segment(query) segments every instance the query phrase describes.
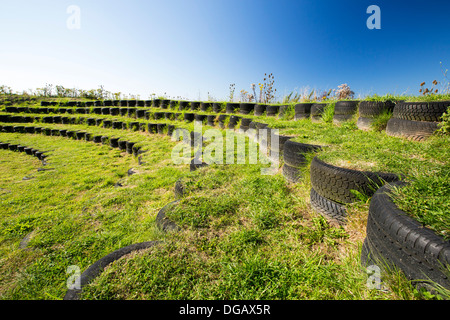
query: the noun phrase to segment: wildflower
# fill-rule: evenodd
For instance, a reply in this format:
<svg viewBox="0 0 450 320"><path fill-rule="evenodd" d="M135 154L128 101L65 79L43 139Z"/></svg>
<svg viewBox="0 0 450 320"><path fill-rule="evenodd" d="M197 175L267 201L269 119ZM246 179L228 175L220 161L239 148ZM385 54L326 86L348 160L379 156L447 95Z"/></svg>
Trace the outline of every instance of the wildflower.
<svg viewBox="0 0 450 320"><path fill-rule="evenodd" d="M421 86L425 85L425 82L423 82L419 85Z"/></svg>

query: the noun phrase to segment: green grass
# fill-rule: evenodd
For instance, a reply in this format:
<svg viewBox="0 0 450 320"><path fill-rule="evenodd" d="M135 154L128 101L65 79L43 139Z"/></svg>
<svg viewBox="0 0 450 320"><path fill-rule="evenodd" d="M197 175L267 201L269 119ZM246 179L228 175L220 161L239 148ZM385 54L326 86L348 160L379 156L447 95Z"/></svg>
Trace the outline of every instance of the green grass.
<svg viewBox="0 0 450 320"><path fill-rule="evenodd" d="M382 274L387 291L372 290L367 287L367 275L361 268L359 258L365 231L369 198L349 206L349 223L342 228L328 224L324 218L312 211L309 202L310 183L308 165L303 170L305 175L298 184L288 184L279 171L276 175L261 175L261 169L268 165L212 165L190 173L187 165L173 163L169 156L176 143L166 136L102 128L82 124L72 125L38 124L43 127L80 129L93 133L120 136L138 142L148 151L142 155L144 164L139 166L135 158L103 145L43 135L0 133L0 141L13 142L49 151L49 171L36 172L43 165L33 157L0 149L0 299L61 299L66 291L66 268L71 265L78 265L82 271L104 255L129 244L161 239L162 245L127 256L110 265L82 294L85 299L430 299L416 291L401 273ZM404 173L410 185L399 190L398 205L444 236L448 236L449 152L450 137L441 135L420 143L387 136L384 132L357 130L353 120L336 127L332 122L312 123L308 120L292 121L292 107L283 118L246 116L279 129L281 134L296 136L293 140L324 146L318 157L330 163L352 169ZM173 186L179 178L185 184L187 193L167 215L183 228L179 233L163 233L154 226L157 211L174 199ZM177 121L139 119L138 122L166 122L192 131L194 124ZM22 239L31 233L31 239L26 249L17 248ZM98 116L89 114L80 116L107 118L130 121L127 117ZM126 175L132 167L138 174ZM246 140L246 151L252 142ZM123 187L114 187L118 181ZM22 180L25 175L32 180Z"/></svg>

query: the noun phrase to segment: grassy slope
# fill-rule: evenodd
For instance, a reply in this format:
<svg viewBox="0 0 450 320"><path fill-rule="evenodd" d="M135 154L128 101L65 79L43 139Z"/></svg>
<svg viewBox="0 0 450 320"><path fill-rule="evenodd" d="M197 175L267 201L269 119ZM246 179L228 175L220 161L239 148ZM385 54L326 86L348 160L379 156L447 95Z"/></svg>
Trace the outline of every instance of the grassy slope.
<svg viewBox="0 0 450 320"><path fill-rule="evenodd" d="M66 267L75 263L83 270L97 259L114 250L132 243L158 239L165 240L164 245L123 259L111 266L85 291L84 298L91 299L210 299L415 299L414 289L399 275L386 275L383 279L390 288L388 292L369 290L366 285L366 277L359 267L359 250L364 236L368 203L360 203L350 206L350 221L347 226L338 228L329 225L309 208L310 183L307 168L300 184L289 185L281 175L261 176L259 166L234 165L212 166L189 174L186 166L174 166L168 156L174 144L168 140L161 143L161 137L118 131L123 135L142 140L152 150L144 155L147 165L138 168L141 174L126 177L127 169L138 166L136 161L106 147L64 138L11 134L0 134L1 141L15 141L44 150L54 149L50 161L58 170L39 173L20 193L0 194L2 231L0 245L4 257L0 261L0 292L3 298L61 298L65 292ZM355 168L417 174L423 179L427 176L438 177L439 172L448 165L448 138L438 138L419 144L389 137L382 133L362 133L349 124L339 128L330 124L312 124L308 121L286 122L268 117L253 117L281 128L283 134L294 134L297 141L330 145L320 155L323 159L336 164ZM183 175L190 193L170 216L184 227L180 234L162 234L154 227L154 218L158 210L173 199L173 183ZM9 166L19 167L23 161L35 166L37 160L9 157L7 179L1 178L1 188L13 189L25 172L8 171ZM19 241L33 230L30 250L17 250ZM118 132L94 127L73 126L91 132ZM126 188L114 188L114 183L120 180Z"/></svg>

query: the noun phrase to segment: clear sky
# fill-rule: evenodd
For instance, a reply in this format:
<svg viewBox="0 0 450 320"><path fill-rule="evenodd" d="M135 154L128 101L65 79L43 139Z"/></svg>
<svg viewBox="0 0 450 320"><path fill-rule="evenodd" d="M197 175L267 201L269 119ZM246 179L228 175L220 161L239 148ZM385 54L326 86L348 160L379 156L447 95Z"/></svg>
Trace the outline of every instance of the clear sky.
<svg viewBox="0 0 450 320"><path fill-rule="evenodd" d="M358 95L395 93L418 94L419 84L423 81L443 80L439 61L450 70L450 1L318 0L271 1L267 0L170 0L128 1L108 0L39 0L0 0L0 84L7 85L18 91L40 87L47 83L71 88L96 89L101 84L109 91L127 94L140 94L140 99L146 99L152 94L206 100L207 94L219 100L227 100L230 83L236 83L236 95L242 88L250 92L250 84L262 82L265 73L273 73L277 90L280 95L306 87L327 90L346 82ZM378 5L381 10L381 29L369 30L365 24L370 15L366 11L370 5ZM67 20L71 17L66 8L75 4L80 10L80 29L68 29Z"/></svg>

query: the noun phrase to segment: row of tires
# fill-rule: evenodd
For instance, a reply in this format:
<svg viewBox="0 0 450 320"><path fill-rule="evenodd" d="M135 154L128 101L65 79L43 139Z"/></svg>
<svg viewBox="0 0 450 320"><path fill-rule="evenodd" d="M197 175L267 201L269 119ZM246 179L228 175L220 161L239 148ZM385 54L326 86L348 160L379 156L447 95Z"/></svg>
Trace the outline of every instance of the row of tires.
<svg viewBox="0 0 450 320"><path fill-rule="evenodd" d="M135 156L139 155L141 147L135 142L125 140L115 137L111 137L104 135L97 135L84 131L65 129L57 129L35 126L15 126L0 124L0 132L28 134L42 134L46 136L54 136L70 138L76 140L90 141L99 144L108 145L113 148L118 148L123 151ZM12 150L19 150L19 146L10 145L9 149ZM46 154L38 154L40 159L46 157Z"/></svg>
<svg viewBox="0 0 450 320"><path fill-rule="evenodd" d="M400 179L399 175L388 173L363 172L332 166L315 157L311 163L310 173L311 183L310 203L313 209L326 217L339 223L346 223L346 213L345 204L358 200L351 190L356 190L368 196L377 195L381 186L387 182L391 184ZM373 213L373 218L369 218L367 228L367 234L362 253L362 261L368 262L374 259L390 259L390 263L403 270L411 279L416 280L419 273L423 276L419 279L427 278L447 288L449 287L448 280L444 269L425 267L431 270L431 275L422 269L418 270L415 266L406 269L402 267L402 256L396 251L408 252L402 248L403 242L397 239L397 251L391 250L393 233L390 238L380 234L373 225L381 226L387 222L373 221L381 215ZM279 152L283 155L284 163L282 171L284 176L291 182L296 182L301 176L301 167L306 164L306 153L320 151L320 146L303 144L291 141L289 137L282 136ZM425 257L419 252L409 253L409 258L419 262L415 263L421 267L423 259L431 259L431 263L449 265L449 253L448 243L434 234L432 248L439 247L438 253L434 252L430 257ZM248 124L248 128L256 129L257 134L260 128L270 130L267 124L251 121ZM195 169L202 165L191 164L191 170ZM430 235L430 230L419 228L426 231ZM376 213L379 209L370 209ZM271 149L270 140L267 146ZM437 262L432 259L437 259Z"/></svg>
<svg viewBox="0 0 450 320"><path fill-rule="evenodd" d="M358 129L368 130L375 118L384 112L392 112L394 116L387 122L386 133L391 136L398 136L417 141L424 140L433 134L438 128L438 124L443 114L450 105L450 101L416 102L402 102L395 103L388 101L337 101L334 110L333 122L337 124L350 120L359 111L357 123ZM61 108L49 108L6 107L6 112L15 112L60 113L75 113L84 114L91 113L109 115L124 115L148 119L153 116L157 119L163 118L170 119L180 117L181 113L159 112L153 113L133 106L139 105L146 106L146 103L136 103L136 100L128 100L116 103L124 107L126 101L127 108L115 108L99 107L102 101L92 102L95 107ZM282 116L288 106L264 105L249 103L226 103L224 108L224 103L176 101L175 107L180 111L185 110L196 110L207 111L212 110L217 113L225 112L231 114L235 113L274 116ZM323 113L327 104L323 103L300 103L295 105L295 120L309 118L313 121L321 121ZM149 100L152 107L172 107L169 100ZM189 113L183 117L194 119L197 115ZM205 115L198 115L200 117Z"/></svg>
<svg viewBox="0 0 450 320"><path fill-rule="evenodd" d="M33 156L37 158L42 161L46 160L47 156L44 152L34 148L25 146L19 144L3 142L0 142L0 149L3 150L7 150L21 152L25 153L25 154Z"/></svg>

